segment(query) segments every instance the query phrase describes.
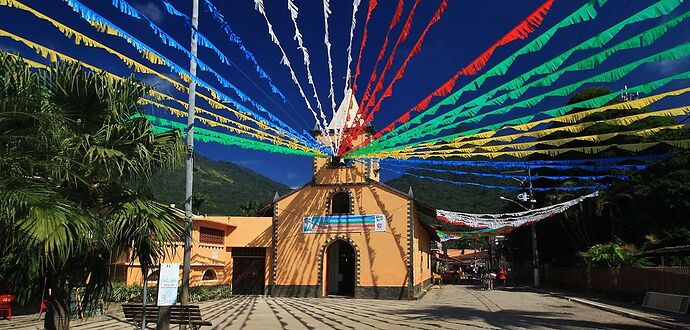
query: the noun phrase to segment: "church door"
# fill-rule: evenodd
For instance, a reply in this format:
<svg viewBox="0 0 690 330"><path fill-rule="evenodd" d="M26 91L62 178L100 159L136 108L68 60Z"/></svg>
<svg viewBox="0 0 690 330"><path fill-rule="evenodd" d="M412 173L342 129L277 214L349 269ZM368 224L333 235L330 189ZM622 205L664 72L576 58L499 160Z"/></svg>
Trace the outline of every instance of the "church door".
<svg viewBox="0 0 690 330"><path fill-rule="evenodd" d="M356 266L355 253L354 249L351 245L344 241L335 241L328 249L327 254L327 291L328 295L345 296L354 296L355 286L355 272Z"/></svg>

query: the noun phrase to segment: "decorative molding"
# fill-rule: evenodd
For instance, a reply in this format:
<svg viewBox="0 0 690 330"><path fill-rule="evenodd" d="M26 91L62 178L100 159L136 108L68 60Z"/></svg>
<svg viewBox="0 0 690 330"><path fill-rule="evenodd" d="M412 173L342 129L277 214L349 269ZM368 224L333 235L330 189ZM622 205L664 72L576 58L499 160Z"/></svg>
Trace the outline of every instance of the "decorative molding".
<svg viewBox="0 0 690 330"><path fill-rule="evenodd" d="M332 199L335 194L344 192L348 194L349 199L350 203L350 209L349 213L350 215L354 215L355 207L355 203L354 194L350 190L343 186L340 186L335 189L328 192L327 198L325 207L326 207L327 214L332 214L331 205L332 207L331 203Z"/></svg>
<svg viewBox="0 0 690 330"><path fill-rule="evenodd" d="M323 266L324 259L328 249L331 245L337 241L343 241L351 245L355 252L355 295L360 284L360 250L354 241L347 236L339 235L326 240L322 245L320 249L318 258L317 262L318 274L317 286L319 290L320 296L323 292L323 283L324 271Z"/></svg>

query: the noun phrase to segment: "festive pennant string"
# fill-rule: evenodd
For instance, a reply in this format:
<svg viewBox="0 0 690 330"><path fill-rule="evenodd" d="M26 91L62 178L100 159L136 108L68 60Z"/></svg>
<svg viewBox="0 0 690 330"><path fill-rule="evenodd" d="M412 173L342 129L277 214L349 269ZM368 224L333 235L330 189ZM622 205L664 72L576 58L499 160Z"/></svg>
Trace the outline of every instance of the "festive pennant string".
<svg viewBox="0 0 690 330"><path fill-rule="evenodd" d="M302 35L298 27L297 18L298 18L299 10L293 0L287 0L287 5L293 25L295 30L295 34L293 39L297 41L298 47L302 53L305 67L309 84L312 86L313 93L320 116L323 123L324 128L328 125L316 88L311 71L310 64L310 58L307 47L304 46L303 42Z"/></svg>
<svg viewBox="0 0 690 330"><path fill-rule="evenodd" d="M548 86L552 84L567 72L590 69L609 58L613 54L619 51L646 46L656 41L670 29L676 26L683 20L690 17L690 12L685 14L635 36L606 50L591 56L525 86L521 86L536 70L531 71L516 78L453 110L401 135L409 136L416 132L426 130L433 130L439 127L446 127L440 123L452 122L456 119L476 114L484 106L501 104L509 98L515 99L532 87ZM637 67L645 62L657 60L652 56L618 70L622 71ZM501 90L509 90L510 92L490 101L487 100ZM562 63L566 60L562 58L557 61ZM552 67L549 63L545 63L546 67ZM461 110L471 108L465 112ZM481 116L477 119L485 118ZM468 121L463 121L458 124Z"/></svg>
<svg viewBox="0 0 690 330"><path fill-rule="evenodd" d="M105 32L120 37L129 43L141 53L146 54L153 54L157 60L152 63L157 64L164 64L177 72L178 66L145 44L96 13L76 0L64 0L74 11L80 14L82 18L101 32ZM281 122L271 113L214 70L209 66L195 56L183 46L176 41L143 15L139 14L133 7L128 5L123 12L133 17L146 19L149 23L149 27L159 36L163 43L181 51L189 58L194 60L197 64L200 70L208 72L215 76L219 83L224 87L232 89L242 101L250 103L256 109L266 114L273 120L280 124ZM123 0L113 0L120 4L120 8L127 3ZM188 74L187 81L191 79L195 80L199 79ZM236 106L241 106L236 101Z"/></svg>
<svg viewBox="0 0 690 330"><path fill-rule="evenodd" d="M677 96L690 92L690 88L685 88L626 102L605 106L604 105L617 97L619 94L615 92L588 100L556 108L539 113L539 114L550 118L531 122L538 114L531 114L522 117L493 124L455 134L440 137L429 142L461 140L464 137L468 138L475 137L486 137L493 136L498 129L513 129L523 131L528 130L542 124L557 122L575 122L592 114L599 113L613 109L640 109L670 96ZM639 92L649 93L675 80L690 79L690 71L681 73L649 83L627 89L633 93ZM576 108L585 109L596 108L566 115L565 114ZM494 131L490 132L482 133L484 131Z"/></svg>
<svg viewBox="0 0 690 330"><path fill-rule="evenodd" d="M331 13L330 6L330 0L323 0L324 14L324 28L325 32L324 37L324 42L326 46L329 77L329 97L331 101L332 115L335 116L335 111L336 107L334 91L333 72L333 68L331 52L331 48L332 46L330 42L329 31L329 18Z"/></svg>
<svg viewBox="0 0 690 330"><path fill-rule="evenodd" d="M663 131L682 129L686 127L683 125L671 125L647 129L617 132L601 134L581 136L549 140L540 140L528 142L496 145L486 145L479 147L456 148L440 150L407 152L406 154L411 155L441 154L450 153L456 154L461 153L492 152L508 150L526 150L541 145L545 145L557 147L561 146L565 144L577 141L596 142L603 142L610 139L621 136L628 136L647 137L655 135Z"/></svg>
<svg viewBox="0 0 690 330"><path fill-rule="evenodd" d="M209 0L204 0L206 7L213 17L221 26L221 27L228 36L230 41L237 45L244 54L247 61L251 62L259 76L267 81L272 92L280 97L283 102L287 102L286 98L278 88L274 84L271 78L258 64L254 55L245 47L240 38L236 35L225 21L223 16ZM161 0L167 12L172 15L178 16L183 18L188 27L192 28L197 35L199 45L210 49L215 52L224 63L235 65L225 55L202 34L194 28L189 17L175 8L171 3L165 0Z"/></svg>
<svg viewBox="0 0 690 330"><path fill-rule="evenodd" d="M678 148L690 149L690 140L672 140L668 141L662 141L627 144L616 144L597 146L562 148L535 150L502 151L494 152L453 153L446 153L432 152L421 154L416 154L394 153L388 157L405 159L411 157L416 157L424 159L432 157L443 158L455 157L466 158L481 157L494 158L504 156L510 156L520 158L536 154L540 154L550 156L555 156L569 152L577 152L589 154L599 153L611 148L617 148L623 150L634 152L640 152L652 147L663 144Z"/></svg>
<svg viewBox="0 0 690 330"><path fill-rule="evenodd" d="M373 10L377 7L378 1L376 0L369 0L367 12L364 24L363 32L356 64L355 69L355 75L353 81L353 95L357 90L357 79L360 74L361 68L361 64L363 49L365 48L368 37L368 27L371 17Z"/></svg>
<svg viewBox="0 0 690 330"><path fill-rule="evenodd" d="M213 127L220 126L238 134L246 134L258 139L271 140L278 144L282 144L293 148L308 151L319 152L296 143L296 140L291 141L287 140L283 137L279 137L233 120L204 109L200 107L196 107L198 112L211 116L215 120L211 120L201 117L197 117L198 121ZM57 62L58 59L79 64L92 71L102 73L115 80L126 80L124 78L97 67L88 64L58 52L52 51L50 57L53 62ZM187 112L162 104L151 99L141 98L137 102L143 105L152 105L168 111L178 117L182 117L187 116ZM147 91L153 99L160 101L162 100L173 101L187 108L188 104L171 96L159 92L152 88ZM35 48L40 46L18 36L13 36L0 28L0 36L8 36L16 40L24 43L31 48ZM44 64L21 58L35 68L46 68ZM225 125L228 123L235 125L236 127ZM265 123L261 125L265 127Z"/></svg>
<svg viewBox="0 0 690 330"><path fill-rule="evenodd" d="M177 89L181 91L188 91L186 86L138 62L133 60L110 48L93 40L74 30L20 3L12 2L2 2L6 0L0 0L0 5L7 5L30 12L37 17L48 21L56 27L67 36L73 37L76 43L80 43L92 47L100 48L115 56L128 66L132 68L137 72L155 75L171 84ZM267 123L260 115L254 113L247 109L243 112L234 109L215 100L197 92L197 96L204 98L213 107L217 109L225 109L230 111L234 114L241 120L249 120L255 123L263 129L272 129L279 134L284 135L285 131L272 124ZM33 49L44 58L49 58L51 62L55 62L60 58L70 61L78 61L58 52L6 31L0 29L0 36L10 37L16 41L21 42ZM216 98L220 99L223 94L210 87L208 88ZM86 66L97 70L98 68ZM202 82L200 85L208 85ZM296 138L295 136L288 134L287 135Z"/></svg>
<svg viewBox="0 0 690 330"><path fill-rule="evenodd" d="M645 63L673 60L684 58L690 51L690 43L684 44L662 52L599 74L594 76L535 96L479 115L477 113L481 107L476 107L464 112L449 114L435 118L428 123L423 131L414 136L407 134L403 134L388 141L387 144L398 143L404 143L408 142L412 139L418 139L427 136L438 136L444 130L455 127L464 123L477 123L488 116L495 115L503 115L515 108L533 107L548 97L566 96L570 95L583 85L589 83L615 82ZM448 139L444 136L425 141L416 142L399 147L393 148L396 150L425 142L432 142ZM618 94L612 93L608 95L606 103L614 98ZM454 121L458 118L472 116L474 117L459 121Z"/></svg>
<svg viewBox="0 0 690 330"><path fill-rule="evenodd" d="M440 173L448 173L456 175L466 175L480 177L487 177L503 179L516 179L523 180L546 179L556 181L563 181L575 179L590 181L597 181L610 179L623 180L627 180L629 176L623 175L564 175L560 176L538 175L515 175L473 172L453 170L414 166L392 163L394 164L385 164L386 167L391 166L401 168Z"/></svg>
<svg viewBox="0 0 690 330"><path fill-rule="evenodd" d="M353 9L351 21L351 25L349 39L349 43L347 49L347 60L345 82L343 95L347 95L348 89L350 88L351 70L350 66L352 61L352 46L354 34L354 31L356 27L356 16L361 0L353 0Z"/></svg>
<svg viewBox="0 0 690 330"><path fill-rule="evenodd" d="M481 229L491 229L493 230L508 227L517 227L538 222L554 215L562 213L574 206L582 203L587 199L599 196L599 191L565 202L560 203L542 208L528 211L510 214L511 213L501 214L470 214L441 210L437 210L437 219L453 225Z"/></svg>
<svg viewBox="0 0 690 330"><path fill-rule="evenodd" d="M278 146L221 133L201 128L195 128L194 133L195 140L206 142L213 142L225 145L232 145L245 149L265 151L277 153L316 157L320 157L321 155L310 152L288 148L282 146ZM186 123L180 123L153 116L147 115L146 118L149 122L160 130L162 128L171 128L179 131L184 137L187 127Z"/></svg>
<svg viewBox="0 0 690 330"><path fill-rule="evenodd" d="M404 160L396 159L384 159L381 163L402 164L417 164L431 166L442 166L440 167L453 166L486 167L502 170L519 168L528 169L548 168L560 170L568 170L577 169L589 171L608 171L612 170L627 171L634 171L646 169L647 165L616 165L623 162L646 162L655 161L667 158L667 155L647 155L645 156L635 156L606 158L586 159L564 160L542 160L520 161L489 161L467 160L439 160L417 159L408 159Z"/></svg>
<svg viewBox="0 0 690 330"><path fill-rule="evenodd" d="M196 116L196 120L210 127L221 127L237 134L245 134L259 140L269 141L274 144L307 152L318 153L321 152L298 144L294 141L285 140L284 138L276 136L246 125L233 121L201 108L196 108L197 112L209 115L217 120L211 120L200 116ZM139 104L144 104L151 105L169 112L177 117L186 117L189 112L165 105L152 100L143 98L139 100ZM227 125L228 122L234 125L234 126Z"/></svg>
<svg viewBox="0 0 690 330"><path fill-rule="evenodd" d="M512 55L473 81L432 107L426 110L409 122L405 122L399 127L394 129L395 123L386 127L382 132L389 132L384 135L380 134L374 136L379 139L372 144L381 142L406 130L412 125L420 124L424 117L435 114L441 107L457 102L462 94L467 91L478 90L487 78L505 73L519 55L539 50L548 42L558 29L580 22L587 21L596 17L596 11L593 7L594 2L590 2L563 20ZM667 0L658 2L598 34L548 62L513 80L513 83L523 82L533 74L553 72L564 63L566 59L576 51L601 47L615 37L626 25L659 17L668 14L681 4L682 0Z"/></svg>
<svg viewBox="0 0 690 330"><path fill-rule="evenodd" d="M526 189L518 186L503 186L489 185L471 182L463 182L428 176L420 175L388 168L381 168L384 170L403 175L424 179L464 186L472 186L490 189L495 189L513 191L521 191ZM553 187L535 187L531 189L534 191L567 191L590 190L599 190L607 188L609 185L593 185L591 186L575 186Z"/></svg>
<svg viewBox="0 0 690 330"><path fill-rule="evenodd" d="M378 66L383 58L389 42L389 37L391 32L399 22L403 12L404 8L404 0L398 0L397 6L386 33L381 49L380 49L373 69L369 79L366 86L365 92L360 102L366 102L371 91L371 85L376 78L378 70ZM357 91L357 83L355 79L353 90L353 93Z"/></svg>
<svg viewBox="0 0 690 330"><path fill-rule="evenodd" d="M463 146L471 146L480 147L493 142L510 142L523 137L538 138L544 137L556 132L562 132L579 133L590 127L602 124L616 126L626 126L639 121L652 117L675 117L685 115L690 115L690 106L685 106L663 110L652 111L645 113L603 120L594 121L577 124L521 133L513 134L470 140L466 139L456 140L448 143L427 145L423 146L424 149L437 149L449 146L455 148ZM560 121L557 116L553 121Z"/></svg>
<svg viewBox="0 0 690 330"><path fill-rule="evenodd" d="M200 86L208 90L215 99L225 102L231 103L246 115L251 115L260 120L266 121L263 117L245 107L241 104L211 86L197 77L192 75L186 70L182 68L133 37L120 29L99 15L74 0L69 0L68 4L86 20L100 31L106 33L122 37L137 49L142 55L146 59L155 64L165 65L180 77L183 81L188 82L193 80ZM16 0L0 0L0 5L4 5L31 12L35 16L50 22L69 38L74 38L76 43L82 43L87 46L100 48L105 50L123 60L127 65L136 69L140 69L140 64L133 62L114 50L82 34L27 6ZM292 135L305 142L304 137L302 137L289 126L276 117L269 111L257 104L253 105L266 114L273 122L277 123L281 130L287 130L289 135ZM225 81L223 77L217 76L221 79ZM179 82L173 85L179 85Z"/></svg>
<svg viewBox="0 0 690 330"><path fill-rule="evenodd" d="M413 57L421 52L421 47L426 36L432 26L438 22L445 11L447 7L447 0L442 0L439 6L417 40L410 52L407 56L375 105L371 109L375 95L369 99L364 109L360 108L359 113L364 121L356 120L357 126L346 134L345 140L341 144L339 154L342 154L347 151L346 147L351 147L353 139L355 139L359 133L363 131L367 124L373 120L374 113L379 111L382 101L392 95L393 87L398 80L402 79L409 62ZM381 79L374 90L374 94L383 86L383 80ZM405 26L408 30L405 34L409 33L409 28L409 24ZM385 67L381 77L385 76Z"/></svg>
<svg viewBox="0 0 690 330"><path fill-rule="evenodd" d="M688 87L638 99L574 113L536 121L529 122L533 117L532 115L497 124L496 130L478 133L486 129L482 128L464 132L464 135L459 135L447 138L447 143L460 144L464 141L474 141L487 139L493 137L500 131L507 130L527 131L541 125L554 123L558 122L563 123L575 123L593 114L599 113L615 109L640 109L646 107L667 97L671 97L681 95L690 92L690 87ZM672 115L674 113L684 112L683 107L661 111L651 112L638 115L629 116L602 121L603 123L624 125L627 121L631 123L648 116L653 116L657 113L661 116ZM430 149L443 144L423 143L418 146ZM557 131L558 127L534 132L536 138L542 132ZM555 109L554 113L567 112L570 108L563 110ZM496 137L497 140L504 139L504 136ZM524 124L516 124L524 121L529 121ZM585 126L590 123L584 123L579 125ZM602 99L608 99L607 96ZM510 137L510 135L506 135L505 137Z"/></svg>
<svg viewBox="0 0 690 330"><path fill-rule="evenodd" d="M412 108L404 113L380 132L384 132L392 130L396 124L407 122L410 117L412 112L419 112L427 108L433 97L448 95L454 88L456 83L460 76L466 76L475 75L482 70L497 48L520 39L525 39L540 26L555 0L548 0L539 7L507 33L466 66L462 68L457 72L447 81Z"/></svg>
<svg viewBox="0 0 690 330"><path fill-rule="evenodd" d="M369 92L373 80L369 81L364 94L360 100L357 117L354 121L359 122L362 118L362 113L364 113L364 109L370 107L376 94L383 88L383 81L385 78L386 73L390 68L392 66L395 55L400 44L406 40L408 36L416 9L421 0L416 0L412 8L408 15L401 31L390 53L382 71L379 75L377 82L371 95Z"/></svg>
<svg viewBox="0 0 690 330"><path fill-rule="evenodd" d="M282 57L280 63L284 65L289 69L292 80L297 86L300 93L318 126L319 126L322 131L325 131L325 125L319 119L317 114L313 108L302 87L302 86L297 78L289 60L278 38L273 29L273 27L265 11L263 0L254 0L255 8L263 17L266 23L268 32L271 40L279 49ZM329 135L326 136L330 139Z"/></svg>

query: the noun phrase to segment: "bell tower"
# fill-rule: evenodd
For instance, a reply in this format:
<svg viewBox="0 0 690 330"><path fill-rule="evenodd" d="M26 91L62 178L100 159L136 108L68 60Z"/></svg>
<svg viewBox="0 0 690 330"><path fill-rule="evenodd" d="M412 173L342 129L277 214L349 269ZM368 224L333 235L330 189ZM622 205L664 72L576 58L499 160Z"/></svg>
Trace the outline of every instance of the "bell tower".
<svg viewBox="0 0 690 330"><path fill-rule="evenodd" d="M333 156L328 158L315 158L313 166L314 182L318 184L340 184L365 183L370 180L380 181L380 168L378 160L370 159L349 159L345 157ZM317 128L312 132L317 140L325 145L330 145L337 146L344 135L348 133L350 127L354 126L358 111L358 103L353 94L351 89L348 89L339 107L331 121L324 132ZM357 146L363 143L375 133L373 127L369 126L356 136L353 141L353 145Z"/></svg>

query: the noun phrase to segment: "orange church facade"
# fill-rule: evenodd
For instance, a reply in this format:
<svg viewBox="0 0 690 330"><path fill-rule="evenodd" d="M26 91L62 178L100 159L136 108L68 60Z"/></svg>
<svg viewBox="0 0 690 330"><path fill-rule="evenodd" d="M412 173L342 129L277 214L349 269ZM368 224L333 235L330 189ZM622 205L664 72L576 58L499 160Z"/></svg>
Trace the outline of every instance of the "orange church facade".
<svg viewBox="0 0 690 330"><path fill-rule="evenodd" d="M413 198L412 191L403 193L379 182L379 167L377 162L344 160L333 158L314 158L312 182L281 197L277 196L271 206L265 209L264 217L194 216L191 285L230 285L234 294L269 294L275 296L317 297L332 296L348 296L360 298L412 299L424 293L431 283L432 273L432 241L438 239L431 227L419 220L422 214L434 217L436 212ZM127 283L141 283L142 277L137 265L121 265ZM182 243L174 243L165 262L182 263ZM358 136L358 143L368 137L369 131ZM327 138L317 136L323 143L330 143ZM331 131L331 140L335 139L335 131Z"/></svg>

